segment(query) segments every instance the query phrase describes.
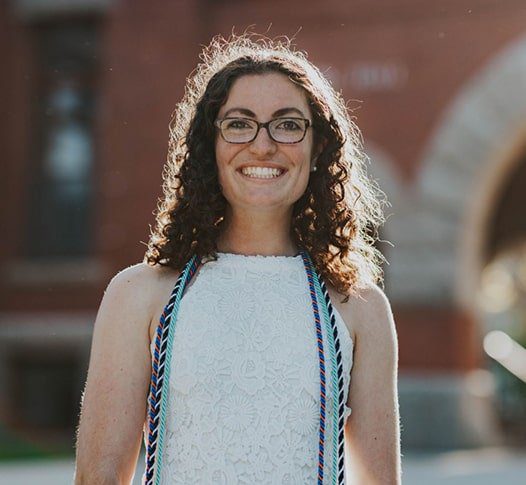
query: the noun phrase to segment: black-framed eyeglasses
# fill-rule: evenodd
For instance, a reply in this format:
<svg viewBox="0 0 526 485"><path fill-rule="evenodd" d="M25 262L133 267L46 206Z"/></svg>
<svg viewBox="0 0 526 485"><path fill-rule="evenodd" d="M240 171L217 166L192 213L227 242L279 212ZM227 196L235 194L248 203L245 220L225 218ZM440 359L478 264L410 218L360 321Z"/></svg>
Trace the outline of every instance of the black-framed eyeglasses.
<svg viewBox="0 0 526 485"><path fill-rule="evenodd" d="M219 128L222 138L229 143L240 144L252 142L257 136L261 128L265 128L271 139L277 143L292 144L301 142L304 138L308 128L312 125L309 119L294 117L284 117L276 118L264 123L259 122L255 119L239 117L226 117L228 118L218 119L213 124Z"/></svg>

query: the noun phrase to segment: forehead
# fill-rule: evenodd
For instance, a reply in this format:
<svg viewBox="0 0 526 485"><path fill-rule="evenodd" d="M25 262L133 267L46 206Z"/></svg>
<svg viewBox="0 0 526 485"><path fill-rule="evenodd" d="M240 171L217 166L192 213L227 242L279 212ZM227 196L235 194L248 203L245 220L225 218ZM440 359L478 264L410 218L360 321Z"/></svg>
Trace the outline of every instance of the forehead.
<svg viewBox="0 0 526 485"><path fill-rule="evenodd" d="M266 74L249 75L245 75L237 79L231 87L229 94L225 103L220 110L220 114L237 107L247 109L258 115L258 117L266 117L277 111L286 107L293 107L301 110L304 115L310 114L309 108L306 95L303 89L292 82L286 75L279 73L264 73Z"/></svg>

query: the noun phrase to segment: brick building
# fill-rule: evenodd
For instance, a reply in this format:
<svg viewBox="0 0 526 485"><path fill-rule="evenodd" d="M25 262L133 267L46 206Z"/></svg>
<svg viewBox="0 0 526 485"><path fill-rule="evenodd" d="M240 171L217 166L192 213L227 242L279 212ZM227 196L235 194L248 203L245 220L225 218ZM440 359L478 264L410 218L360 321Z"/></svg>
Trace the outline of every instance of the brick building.
<svg viewBox="0 0 526 485"><path fill-rule="evenodd" d="M404 446L456 447L498 442L502 435L492 365L482 346L485 333L506 321L510 308L491 313L479 295L492 299L505 285L492 292L484 286L485 271L500 255L512 253L518 260L526 232L522 209L526 200L526 4L521 0L445 0L424 3L415 0L341 1L316 1L264 2L185 0L155 2L104 0L15 0L0 3L0 50L4 66L0 89L4 115L0 119L3 176L0 221L0 423L15 429L72 429L78 418L78 403L85 377L93 321L105 287L117 271L142 259L156 201L160 195L161 169L166 157L169 116L182 95L185 78L195 66L201 46L218 33L242 32L250 24L256 32L293 37L349 101L371 158L370 170L393 204L382 236L395 246L384 245L390 265L386 267L386 291L393 305L400 344L400 398Z"/></svg>

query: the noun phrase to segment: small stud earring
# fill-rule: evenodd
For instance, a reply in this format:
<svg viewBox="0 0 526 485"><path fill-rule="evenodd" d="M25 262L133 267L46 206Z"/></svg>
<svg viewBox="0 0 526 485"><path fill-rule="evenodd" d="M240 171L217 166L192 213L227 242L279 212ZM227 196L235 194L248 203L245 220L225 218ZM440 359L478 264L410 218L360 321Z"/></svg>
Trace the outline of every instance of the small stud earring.
<svg viewBox="0 0 526 485"><path fill-rule="evenodd" d="M316 161L317 163L318 157L319 156L315 156L312 160L311 163L314 165L312 166L310 171L312 172L317 170Z"/></svg>

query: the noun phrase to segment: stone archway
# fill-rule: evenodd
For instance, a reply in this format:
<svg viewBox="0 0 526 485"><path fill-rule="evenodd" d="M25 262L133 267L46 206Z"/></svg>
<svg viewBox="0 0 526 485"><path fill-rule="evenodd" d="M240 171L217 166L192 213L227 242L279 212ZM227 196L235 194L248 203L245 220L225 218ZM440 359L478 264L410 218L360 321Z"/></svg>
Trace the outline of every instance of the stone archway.
<svg viewBox="0 0 526 485"><path fill-rule="evenodd" d="M467 83L446 111L423 159L421 175L418 182L418 196L422 207L419 245L424 253L421 258L425 261L433 258L437 262L427 267L425 280L420 287L429 290L440 288L440 298L471 311L476 311L475 297L483 261L482 253L485 237L488 214L495 201L499 188L513 168L526 137L526 98L524 88L526 84L526 36L505 49ZM418 279L423 272L415 267L414 278Z"/></svg>
<svg viewBox="0 0 526 485"><path fill-rule="evenodd" d="M473 369L481 355L476 296L483 262L483 252L489 215L497 197L499 188L513 170L526 136L526 36L507 47L466 83L445 111L423 157L420 175L404 206L406 210L397 224L391 271L397 287L396 301L401 304L449 309L449 313L441 323L434 343L458 361L450 370L430 375L419 375L417 367L414 374L403 376L400 381L401 410L412 417L405 425L405 442L410 445L468 446L496 443L500 440L490 393L484 391L485 371ZM436 424L430 421L429 409L436 409ZM411 331L428 322L418 321Z"/></svg>

